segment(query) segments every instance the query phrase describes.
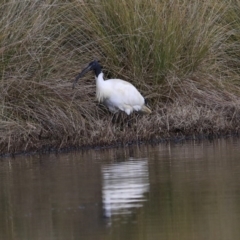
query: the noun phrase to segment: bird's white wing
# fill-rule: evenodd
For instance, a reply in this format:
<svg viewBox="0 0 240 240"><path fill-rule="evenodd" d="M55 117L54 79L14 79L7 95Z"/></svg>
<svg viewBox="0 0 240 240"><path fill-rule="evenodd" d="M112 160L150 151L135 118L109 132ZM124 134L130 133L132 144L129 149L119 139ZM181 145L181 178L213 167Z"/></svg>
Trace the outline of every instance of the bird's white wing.
<svg viewBox="0 0 240 240"><path fill-rule="evenodd" d="M142 106L144 103L144 99L137 89L130 83L120 79L109 79L111 80L107 80L104 82L108 85L107 87L109 91L111 91L110 97L112 102L113 101L117 103L115 104L124 104L133 106L138 105Z"/></svg>

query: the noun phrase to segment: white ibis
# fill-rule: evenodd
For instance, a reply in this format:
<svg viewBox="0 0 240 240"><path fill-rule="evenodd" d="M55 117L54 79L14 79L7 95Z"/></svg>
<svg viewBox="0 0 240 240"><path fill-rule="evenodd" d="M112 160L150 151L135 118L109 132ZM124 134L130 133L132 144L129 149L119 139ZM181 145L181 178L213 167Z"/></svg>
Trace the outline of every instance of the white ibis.
<svg viewBox="0 0 240 240"><path fill-rule="evenodd" d="M95 74L96 84L96 92L97 100L107 106L109 110L113 113L120 111L118 110L124 111L128 116L134 111L138 111L149 114L152 112L145 104L145 100L143 96L139 92L132 84L126 81L119 79L112 79L104 80L103 75L102 68L98 61L95 60L91 62L90 61L89 65L78 74L73 84L73 88L74 88L78 80L82 77L89 71L93 70Z"/></svg>

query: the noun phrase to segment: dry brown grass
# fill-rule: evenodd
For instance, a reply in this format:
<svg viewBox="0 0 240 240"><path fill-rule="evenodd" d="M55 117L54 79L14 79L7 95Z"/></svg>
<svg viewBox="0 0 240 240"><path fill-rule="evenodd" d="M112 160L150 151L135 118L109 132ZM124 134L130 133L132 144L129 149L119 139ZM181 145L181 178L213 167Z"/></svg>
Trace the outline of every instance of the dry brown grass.
<svg viewBox="0 0 240 240"><path fill-rule="evenodd" d="M0 7L1 18L0 27L0 52L1 56L0 71L0 150L2 154L29 151L59 149L71 147L102 146L141 141L159 140L176 137L238 133L240 108L239 90L240 44L239 32L240 26L240 7L237 2L221 0L193 1L189 0L169 1L130 0L126 1L103 0L100 4L89 1L20 1L11 0L6 2L2 0ZM72 81L81 68L94 58L101 59L106 77L120 77L133 83L148 99L153 112L150 116L133 115L130 120L123 115L118 121L112 122L113 116L95 101L95 84L93 75L89 74L81 80L73 92Z"/></svg>

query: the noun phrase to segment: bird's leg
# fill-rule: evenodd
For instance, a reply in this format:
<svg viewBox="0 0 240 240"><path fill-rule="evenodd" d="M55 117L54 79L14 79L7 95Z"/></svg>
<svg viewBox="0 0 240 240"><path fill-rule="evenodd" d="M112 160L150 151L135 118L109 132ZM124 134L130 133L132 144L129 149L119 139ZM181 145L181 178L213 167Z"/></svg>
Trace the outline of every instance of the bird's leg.
<svg viewBox="0 0 240 240"><path fill-rule="evenodd" d="M121 115L120 122L122 132L124 129L124 127L126 124L126 122L128 127L128 120L127 120L129 116L128 115L126 116L125 112L121 112Z"/></svg>
<svg viewBox="0 0 240 240"><path fill-rule="evenodd" d="M134 125L133 122L133 120L136 118L132 115L126 115L125 112L119 111L121 112L117 112L112 115L112 124L116 124L119 125L121 131L123 131L125 126L128 127L132 127Z"/></svg>
<svg viewBox="0 0 240 240"><path fill-rule="evenodd" d="M133 115L128 115L126 119L127 123L128 128L129 127L132 127L132 124L134 119Z"/></svg>
<svg viewBox="0 0 240 240"><path fill-rule="evenodd" d="M115 112L114 114L113 112L112 121L113 124L120 122L119 121L120 116L121 116L119 112Z"/></svg>
<svg viewBox="0 0 240 240"><path fill-rule="evenodd" d="M116 113L112 113L111 123L112 122L114 125L116 118Z"/></svg>
<svg viewBox="0 0 240 240"><path fill-rule="evenodd" d="M124 125L126 124L126 120L127 118L125 114L126 113L121 112L123 111L118 111L120 112L115 113L112 119L112 123L115 124L117 124L120 130L123 131L124 129Z"/></svg>

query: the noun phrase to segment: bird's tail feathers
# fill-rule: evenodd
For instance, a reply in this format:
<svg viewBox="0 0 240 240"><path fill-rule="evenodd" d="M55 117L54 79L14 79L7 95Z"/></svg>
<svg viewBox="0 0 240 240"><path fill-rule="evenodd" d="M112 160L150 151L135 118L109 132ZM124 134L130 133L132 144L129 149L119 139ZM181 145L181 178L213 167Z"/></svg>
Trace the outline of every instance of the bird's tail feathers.
<svg viewBox="0 0 240 240"><path fill-rule="evenodd" d="M151 114L152 111L150 110L151 109L146 106L146 105L142 105L144 106L142 107L141 112L148 114Z"/></svg>

